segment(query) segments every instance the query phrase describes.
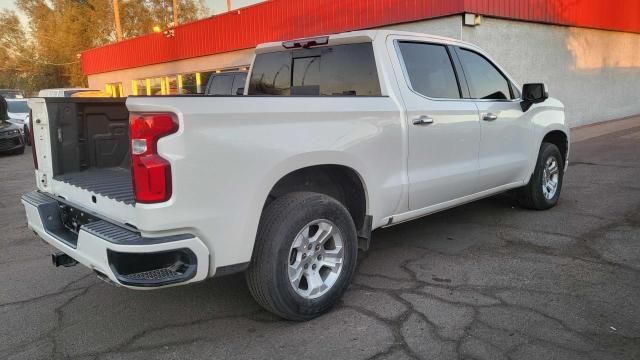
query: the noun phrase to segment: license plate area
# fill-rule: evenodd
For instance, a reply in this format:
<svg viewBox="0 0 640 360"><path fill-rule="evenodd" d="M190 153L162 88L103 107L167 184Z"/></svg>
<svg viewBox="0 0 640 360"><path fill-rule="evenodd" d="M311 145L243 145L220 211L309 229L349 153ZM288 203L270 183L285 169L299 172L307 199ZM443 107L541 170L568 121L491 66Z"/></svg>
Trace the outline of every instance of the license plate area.
<svg viewBox="0 0 640 360"><path fill-rule="evenodd" d="M75 235L76 239L82 225L95 221L100 220L84 211L62 203L59 203L59 214L60 220L65 229L66 229Z"/></svg>

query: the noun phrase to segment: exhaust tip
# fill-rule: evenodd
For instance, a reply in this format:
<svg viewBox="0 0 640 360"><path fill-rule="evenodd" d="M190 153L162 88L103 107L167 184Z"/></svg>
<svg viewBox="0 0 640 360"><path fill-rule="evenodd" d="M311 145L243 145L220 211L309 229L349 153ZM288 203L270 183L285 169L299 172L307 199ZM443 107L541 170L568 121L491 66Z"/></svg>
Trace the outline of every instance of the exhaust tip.
<svg viewBox="0 0 640 360"><path fill-rule="evenodd" d="M51 255L53 265L57 267L61 266L68 267L74 266L78 264L78 262L74 259L68 255L62 252L56 252Z"/></svg>

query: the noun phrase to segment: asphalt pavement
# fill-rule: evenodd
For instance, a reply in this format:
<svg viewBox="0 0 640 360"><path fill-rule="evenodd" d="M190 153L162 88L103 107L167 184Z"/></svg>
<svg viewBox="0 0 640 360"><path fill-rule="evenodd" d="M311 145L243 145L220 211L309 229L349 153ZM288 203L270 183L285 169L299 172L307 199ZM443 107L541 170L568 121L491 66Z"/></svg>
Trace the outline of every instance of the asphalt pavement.
<svg viewBox="0 0 640 360"><path fill-rule="evenodd" d="M35 188L31 154L0 157L0 359L412 359L640 359L640 117L574 130L569 166L558 207L547 211L532 211L519 208L507 193L394 227L375 231L370 252L361 253L356 278L338 307L318 319L303 323L283 321L261 309L251 297L241 274L218 278L193 285L153 291L134 291L105 284L85 267L53 268L50 258L51 248L28 231L20 195Z"/></svg>

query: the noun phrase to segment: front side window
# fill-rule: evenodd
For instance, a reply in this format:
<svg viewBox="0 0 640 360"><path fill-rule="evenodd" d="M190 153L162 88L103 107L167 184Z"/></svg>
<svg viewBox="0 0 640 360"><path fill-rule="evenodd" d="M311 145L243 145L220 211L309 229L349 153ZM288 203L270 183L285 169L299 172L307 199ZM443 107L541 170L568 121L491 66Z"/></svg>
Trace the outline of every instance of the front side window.
<svg viewBox="0 0 640 360"><path fill-rule="evenodd" d="M269 95L288 96L292 95L323 96L381 96L381 91L371 43L341 45L258 54L255 58L249 84L248 95Z"/></svg>
<svg viewBox="0 0 640 360"><path fill-rule="evenodd" d="M461 61L469 87L472 98L477 99L508 100L513 98L510 90L509 81L499 72L495 66L482 56L474 52L464 49L460 49L459 53Z"/></svg>
<svg viewBox="0 0 640 360"><path fill-rule="evenodd" d="M435 98L456 99L461 97L456 75L448 52L445 46L425 43L405 42L400 42L399 47L409 80L414 91L431 98Z"/></svg>

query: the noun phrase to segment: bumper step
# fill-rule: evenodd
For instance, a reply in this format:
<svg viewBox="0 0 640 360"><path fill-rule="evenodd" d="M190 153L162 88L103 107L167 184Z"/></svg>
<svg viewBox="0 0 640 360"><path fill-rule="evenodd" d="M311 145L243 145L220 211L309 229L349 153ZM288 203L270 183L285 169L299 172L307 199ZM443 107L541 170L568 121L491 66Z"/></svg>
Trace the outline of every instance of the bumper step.
<svg viewBox="0 0 640 360"><path fill-rule="evenodd" d="M122 278L126 279L131 282L148 281L164 281L182 276L182 274L177 272L172 268L163 268L161 269L156 269L148 271L130 274L126 275L122 275Z"/></svg>

